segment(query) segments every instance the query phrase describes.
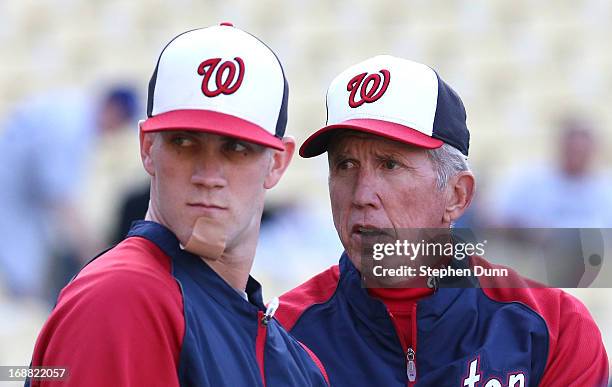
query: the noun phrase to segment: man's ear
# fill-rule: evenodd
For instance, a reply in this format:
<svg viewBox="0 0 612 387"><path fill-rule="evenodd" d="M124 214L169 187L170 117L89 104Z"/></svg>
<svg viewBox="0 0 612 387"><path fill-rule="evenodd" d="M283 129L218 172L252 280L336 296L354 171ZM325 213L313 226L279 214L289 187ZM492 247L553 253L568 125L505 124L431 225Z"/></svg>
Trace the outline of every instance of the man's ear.
<svg viewBox="0 0 612 387"><path fill-rule="evenodd" d="M142 127L144 120L138 122L139 128L140 150L141 158L144 168L150 176L154 176L154 171L155 171L152 158L151 156L151 152L156 134L157 133L147 133L143 132Z"/></svg>
<svg viewBox="0 0 612 387"><path fill-rule="evenodd" d="M294 154L296 145L294 139L290 137L284 137L282 140L285 148L283 151L273 150L272 158L269 171L264 182L264 188L269 189L273 188L277 184L289 165Z"/></svg>
<svg viewBox="0 0 612 387"><path fill-rule="evenodd" d="M447 197L447 201L443 217L443 222L446 224L450 224L462 216L463 214L469 206L473 198L475 190L475 179L472 173L468 171L464 171L457 174L450 179L446 188Z"/></svg>

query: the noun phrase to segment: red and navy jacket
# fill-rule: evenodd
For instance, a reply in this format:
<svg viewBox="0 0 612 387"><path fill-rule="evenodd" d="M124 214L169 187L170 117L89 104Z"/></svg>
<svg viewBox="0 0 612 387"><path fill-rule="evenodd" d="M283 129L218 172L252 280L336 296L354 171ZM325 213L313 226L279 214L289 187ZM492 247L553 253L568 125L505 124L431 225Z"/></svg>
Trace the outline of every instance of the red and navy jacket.
<svg viewBox="0 0 612 387"><path fill-rule="evenodd" d="M371 386L498 387L559 386L602 387L608 384L608 361L599 330L587 310L577 299L558 289L536 288L441 287L416 301L412 313L408 348L404 348L385 303L373 297L362 286L361 275L345 253L338 264L319 274L283 296L276 317L295 337L313 350L325 366L332 386Z"/></svg>
<svg viewBox="0 0 612 387"><path fill-rule="evenodd" d="M305 347L287 333L275 319L264 319L265 310L260 285L250 276L246 290L248 302L198 257L181 249L175 234L155 222L140 221L134 223L126 239L112 249L90 262L61 292L56 305L38 337L32 360L32 366L67 367L68 377L62 385L71 386L327 386L326 375L315 356ZM54 385L52 381L32 381L31 386Z"/></svg>

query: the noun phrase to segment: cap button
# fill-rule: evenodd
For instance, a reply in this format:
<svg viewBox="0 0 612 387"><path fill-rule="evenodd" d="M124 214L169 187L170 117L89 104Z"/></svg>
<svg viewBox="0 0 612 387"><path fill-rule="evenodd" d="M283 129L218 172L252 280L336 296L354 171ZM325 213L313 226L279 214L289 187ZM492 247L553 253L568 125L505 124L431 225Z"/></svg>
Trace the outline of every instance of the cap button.
<svg viewBox="0 0 612 387"><path fill-rule="evenodd" d="M234 27L233 23L229 22L221 22L220 25L223 26L227 26Z"/></svg>

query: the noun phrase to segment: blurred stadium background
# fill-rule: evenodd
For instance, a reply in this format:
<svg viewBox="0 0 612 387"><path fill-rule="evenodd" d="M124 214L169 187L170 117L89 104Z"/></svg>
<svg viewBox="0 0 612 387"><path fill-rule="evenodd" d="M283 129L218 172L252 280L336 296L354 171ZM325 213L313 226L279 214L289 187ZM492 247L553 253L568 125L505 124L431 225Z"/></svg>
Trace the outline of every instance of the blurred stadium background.
<svg viewBox="0 0 612 387"><path fill-rule="evenodd" d="M454 1L442 0L380 1L270 0L251 1L155 0L1 0L0 11L0 150L12 150L32 138L19 136L8 142L9 126L17 127L15 116L40 114L31 108L41 99L61 104L68 89L72 95L100 98L108 88L116 86L136 88L137 114L125 127L106 136L95 132L79 162L84 178L74 173L75 188L68 206L75 210L65 223L77 218L86 227L71 231L58 226L54 231L78 236L90 241L71 250L82 261L113 241L119 227L118 220L127 196L140 194L147 181L139 163L136 121L145 116L146 86L160 51L170 38L186 30L229 21L261 38L280 56L290 85L289 132L300 144L309 132L325 124L325 93L331 78L351 64L382 52L430 64L461 95L467 110L472 137L470 163L477 176L478 192L469 224L508 225L495 208L506 190L507 176L516 176L538 164L550 169L559 163L561 123L569 117L592 129L592 173L602 187L611 181L605 177L612 163L612 56L609 39L612 34L612 2L604 0L506 1L498 0ZM267 300L337 261L341 249L333 229L327 195L327 162L322 157L311 160L295 159L282 183L270 193L255 274L263 284ZM32 277L44 279L44 289L16 291L9 286L8 271L0 266L0 365L28 365L35 338L48 313L58 285L49 282L48 266L57 267L57 256L24 268ZM602 331L608 351L612 351L612 291L608 289L580 289L571 291L586 303ZM586 219L576 227L612 227L612 217L606 221ZM506 198L517 211L531 212L528 199ZM52 135L35 147L41 159L54 146ZM612 211L611 197L595 202L603 214ZM1 168L14 170L19 167L0 153ZM59 274L64 278L74 270L74 261ZM52 229L59 220L57 214L49 217ZM7 242L5 230L0 230L0 244ZM7 181L0 181L0 190L7 190ZM45 128L42 118L41 132L62 128ZM53 245L54 253L63 249ZM0 209L13 205L8 201Z"/></svg>

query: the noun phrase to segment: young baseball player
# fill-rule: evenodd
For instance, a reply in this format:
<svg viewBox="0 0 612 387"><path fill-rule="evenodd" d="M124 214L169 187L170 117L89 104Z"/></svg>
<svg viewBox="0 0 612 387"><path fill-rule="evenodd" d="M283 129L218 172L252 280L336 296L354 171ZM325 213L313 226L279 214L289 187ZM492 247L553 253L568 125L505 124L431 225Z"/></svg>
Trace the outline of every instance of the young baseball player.
<svg viewBox="0 0 612 387"><path fill-rule="evenodd" d="M134 223L126 239L88 264L63 290L36 343L31 365L67 368L63 386L327 386L325 373L312 353L293 338L272 318L277 304L272 302L268 308L263 305L261 287L249 274L253 262L266 190L275 186L288 166L295 148L294 140L285 136L288 90L282 66L273 52L255 37L226 23L217 26L185 32L169 42L160 55L149 85L147 120L140 123L140 150L144 167L151 178L151 198L146 220ZM30 385L40 386L52 383L37 378Z"/></svg>
<svg viewBox="0 0 612 387"><path fill-rule="evenodd" d="M577 299L558 289L522 287L520 278L508 278L506 283L519 284L518 288L480 287L479 283L459 287L440 282L439 286L407 288L364 288L361 256L364 240L379 235L417 228L446 229L463 214L473 198L475 182L466 162L469 140L465 109L459 97L430 67L414 62L389 56L377 56L348 68L333 80L327 94L328 121L326 126L310 136L300 148L300 156L311 157L327 152L329 164L329 187L334 223L345 250L339 263L281 297L277 318L291 333L315 351L327 369L332 386L425 386L446 387L607 386L608 363L600 332L586 309ZM488 265L474 256L468 263Z"/></svg>

